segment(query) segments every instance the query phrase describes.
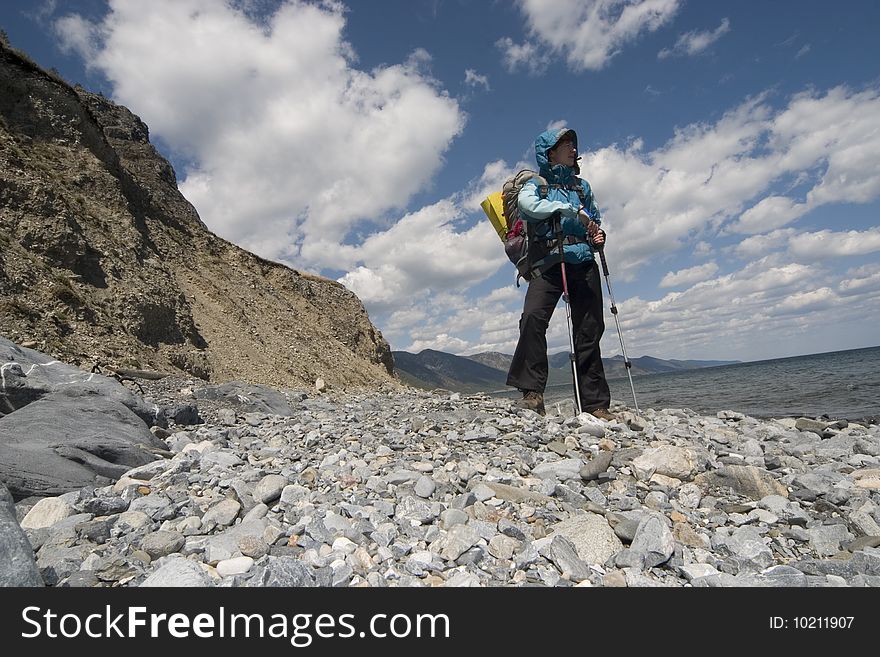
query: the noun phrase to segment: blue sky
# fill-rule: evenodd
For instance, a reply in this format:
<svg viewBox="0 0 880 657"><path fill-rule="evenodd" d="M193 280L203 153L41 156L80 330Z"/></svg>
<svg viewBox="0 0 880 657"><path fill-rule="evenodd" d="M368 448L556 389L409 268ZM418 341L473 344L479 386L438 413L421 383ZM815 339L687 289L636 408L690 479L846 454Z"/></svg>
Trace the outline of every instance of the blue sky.
<svg viewBox="0 0 880 657"><path fill-rule="evenodd" d="M175 167L181 190L214 232L260 255L341 281L359 296L392 348L414 352L433 348L464 355L484 351L513 352L525 288L513 286L514 271L478 203L518 168L534 165L533 139L546 128L567 125L579 132L582 175L590 181L604 213L611 278L629 356L752 360L880 345L880 48L874 33L880 24L880 2L633 0L282 2L275 0L88 0L12 2L0 6L0 23L13 45L68 79L123 103L149 124L152 140ZM567 350L565 316L560 307L548 332L550 351ZM607 312L603 355L620 351L613 320Z"/></svg>

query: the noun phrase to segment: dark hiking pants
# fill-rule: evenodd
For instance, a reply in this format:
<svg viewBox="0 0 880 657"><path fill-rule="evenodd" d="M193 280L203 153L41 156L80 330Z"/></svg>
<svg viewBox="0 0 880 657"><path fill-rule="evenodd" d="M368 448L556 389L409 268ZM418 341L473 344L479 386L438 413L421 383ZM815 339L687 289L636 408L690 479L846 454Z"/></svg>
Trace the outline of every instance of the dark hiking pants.
<svg viewBox="0 0 880 657"><path fill-rule="evenodd" d="M577 367L582 409L586 411L610 407L610 393L601 359L600 340L604 331L603 307L601 282L597 263L565 264L571 307ZM507 385L523 390L545 391L548 373L548 365L546 331L552 314L563 290L561 266L557 264L529 283L519 327L520 335L507 378Z"/></svg>

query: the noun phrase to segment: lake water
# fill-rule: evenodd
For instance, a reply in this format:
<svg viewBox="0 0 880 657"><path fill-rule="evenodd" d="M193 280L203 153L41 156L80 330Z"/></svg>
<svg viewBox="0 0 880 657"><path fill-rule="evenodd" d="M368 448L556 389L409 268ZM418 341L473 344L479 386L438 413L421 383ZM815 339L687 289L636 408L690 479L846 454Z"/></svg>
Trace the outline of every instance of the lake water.
<svg viewBox="0 0 880 657"><path fill-rule="evenodd" d="M824 415L837 419L880 421L880 347L869 348L743 363L677 372L633 376L633 380L640 409L689 408L701 413L714 414L721 410L738 411L757 418L804 417L820 417ZM633 408L633 400L628 378L624 377L609 380L613 400ZM573 397L571 383L548 387L544 396L547 404ZM503 396L518 397L520 393L513 391Z"/></svg>

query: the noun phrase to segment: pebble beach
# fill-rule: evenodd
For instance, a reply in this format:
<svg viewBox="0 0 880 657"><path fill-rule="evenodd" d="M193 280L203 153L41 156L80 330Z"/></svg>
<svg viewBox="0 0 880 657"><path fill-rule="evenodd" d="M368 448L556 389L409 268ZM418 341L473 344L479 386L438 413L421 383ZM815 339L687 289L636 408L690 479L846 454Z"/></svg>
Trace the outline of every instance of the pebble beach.
<svg viewBox="0 0 880 657"><path fill-rule="evenodd" d="M171 423L151 431L168 446L159 459L130 470L113 483L15 505L45 585L65 587L257 587L280 586L363 587L880 587L880 426L809 418L756 419L732 410L704 416L687 409L633 409L614 404L615 422L576 414L570 403L554 404L544 417L492 396L391 388L371 393L317 389L280 391L291 413L278 414L249 404L248 398L215 394L203 382L171 378L142 382L145 401L167 409Z"/></svg>

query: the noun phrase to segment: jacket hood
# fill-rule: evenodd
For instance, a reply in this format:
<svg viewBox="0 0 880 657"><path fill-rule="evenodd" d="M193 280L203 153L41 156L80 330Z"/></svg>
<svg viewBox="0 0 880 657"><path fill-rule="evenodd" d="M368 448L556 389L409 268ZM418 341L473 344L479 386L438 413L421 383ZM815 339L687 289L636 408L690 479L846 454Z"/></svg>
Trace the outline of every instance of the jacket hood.
<svg viewBox="0 0 880 657"><path fill-rule="evenodd" d="M543 131L535 140L535 152L540 174L549 181L563 183L567 182L581 171L576 161L574 168L559 164L551 166L546 153L565 137L571 138L577 151L578 146L577 135L575 131L566 127Z"/></svg>

